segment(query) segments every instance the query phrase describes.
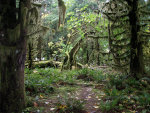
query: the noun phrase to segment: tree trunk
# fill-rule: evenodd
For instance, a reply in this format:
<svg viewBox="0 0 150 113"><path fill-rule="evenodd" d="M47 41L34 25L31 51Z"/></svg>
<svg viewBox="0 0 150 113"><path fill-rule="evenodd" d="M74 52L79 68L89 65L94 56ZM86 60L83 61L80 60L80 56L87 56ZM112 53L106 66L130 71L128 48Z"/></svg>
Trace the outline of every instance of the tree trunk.
<svg viewBox="0 0 150 113"><path fill-rule="evenodd" d="M76 56L80 48L80 44L81 44L83 40L81 38L74 46L66 56L64 59L63 64L61 70L66 69L70 69L71 71L72 67L72 66L76 66Z"/></svg>
<svg viewBox="0 0 150 113"><path fill-rule="evenodd" d="M1 107L0 112L3 113L12 113L12 112L16 113L20 113L22 109L23 108L25 103L24 96L24 72L25 56L26 51L25 46L26 41L24 40L22 44L21 46L21 44L17 47L16 48L5 46L0 46L0 76L1 80L0 89L0 105Z"/></svg>
<svg viewBox="0 0 150 113"><path fill-rule="evenodd" d="M24 95L25 97L24 88L24 70L25 66L26 48L26 37L25 39L27 29L26 28L24 22L24 14L21 10L21 8L17 9L16 8L16 0L1 0L0 3L0 52L0 113L21 113L22 110L25 104L25 102ZM30 1L28 0L22 0L22 4L23 2L25 7L28 5L24 3L26 3ZM17 15L18 12L18 17Z"/></svg>
<svg viewBox="0 0 150 113"><path fill-rule="evenodd" d="M139 38L138 32L140 31L139 21L138 8L138 2L140 1L136 0L133 0L133 2L128 2L128 3L132 8L129 13L129 18L131 29L131 50L130 65L130 74L136 78L139 78L139 73L140 75L144 73L143 55L142 48L142 44L139 40L140 36Z"/></svg>
<svg viewBox="0 0 150 113"><path fill-rule="evenodd" d="M95 39L95 43L96 55L96 61L97 59L96 64L99 65L100 65L99 53L100 49L99 40L97 39Z"/></svg>
<svg viewBox="0 0 150 113"><path fill-rule="evenodd" d="M88 45L88 41L86 41L86 48L87 46L86 51L86 64L90 63L89 62L89 54Z"/></svg>
<svg viewBox="0 0 150 113"><path fill-rule="evenodd" d="M37 57L41 62L42 52L42 40L41 36L39 36L38 41L37 47L38 55L37 53Z"/></svg>
<svg viewBox="0 0 150 113"><path fill-rule="evenodd" d="M89 50L87 48L86 53L86 64L90 63L89 62Z"/></svg>
<svg viewBox="0 0 150 113"><path fill-rule="evenodd" d="M32 42L29 42L28 47L28 68L31 69L33 68L33 46Z"/></svg>

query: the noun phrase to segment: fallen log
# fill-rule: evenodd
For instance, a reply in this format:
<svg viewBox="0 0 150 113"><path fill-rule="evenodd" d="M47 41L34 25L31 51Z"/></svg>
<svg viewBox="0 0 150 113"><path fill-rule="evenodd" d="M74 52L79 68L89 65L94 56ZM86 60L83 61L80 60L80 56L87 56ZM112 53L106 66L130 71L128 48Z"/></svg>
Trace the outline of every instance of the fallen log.
<svg viewBox="0 0 150 113"><path fill-rule="evenodd" d="M52 67L50 68L54 67L52 68L57 68L61 67L62 63L63 62L49 60L47 61L37 61L33 62L33 68L41 68ZM28 68L28 64L24 65Z"/></svg>

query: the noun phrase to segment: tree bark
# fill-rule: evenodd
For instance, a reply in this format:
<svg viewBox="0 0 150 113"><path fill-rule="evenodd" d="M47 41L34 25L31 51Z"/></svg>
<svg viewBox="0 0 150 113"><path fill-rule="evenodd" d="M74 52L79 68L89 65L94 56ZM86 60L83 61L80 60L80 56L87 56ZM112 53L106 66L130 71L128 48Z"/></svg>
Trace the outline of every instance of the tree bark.
<svg viewBox="0 0 150 113"><path fill-rule="evenodd" d="M133 0L132 4L131 2L128 2L128 3L132 8L129 13L129 20L131 28L131 41L130 39L131 45L131 50L130 65L130 72L131 76L136 77L134 78L139 78L139 74L140 75L144 73L143 55L142 46L142 42L139 41L139 37L140 38L138 34L138 33L140 30L139 19L138 10L138 6L139 0Z"/></svg>
<svg viewBox="0 0 150 113"><path fill-rule="evenodd" d="M39 60L40 62L42 59L41 60L42 56L42 37L40 35L38 38L37 50L38 52L37 57Z"/></svg>
<svg viewBox="0 0 150 113"><path fill-rule="evenodd" d="M13 48L6 46L0 47L0 76L1 80L0 89L0 104L1 108L0 111L2 113L12 113L12 112L16 113L20 113L23 108L25 104L24 96L24 70L26 47L25 48L26 43L25 39L21 44L17 46L19 47Z"/></svg>
<svg viewBox="0 0 150 113"><path fill-rule="evenodd" d="M1 0L0 3L0 113L21 113L22 110L25 104L25 98L24 100L25 95L24 90L24 70L25 66L26 48L26 32L27 30L24 24L24 16L21 10L22 5L20 4L21 7L18 10L16 7L16 0ZM25 7L26 7L29 2L29 0L21 0Z"/></svg>
<svg viewBox="0 0 150 113"><path fill-rule="evenodd" d="M89 62L89 54L88 45L88 41L86 41L86 48L87 46L86 51L86 64L90 63Z"/></svg>
<svg viewBox="0 0 150 113"><path fill-rule="evenodd" d="M28 68L31 69L33 68L33 44L34 43L30 42L28 44Z"/></svg>
<svg viewBox="0 0 150 113"><path fill-rule="evenodd" d="M99 40L97 39L95 39L95 43L96 53L96 58L97 62L96 60L97 65L100 65L100 62L99 55L100 57L99 53L100 49Z"/></svg>

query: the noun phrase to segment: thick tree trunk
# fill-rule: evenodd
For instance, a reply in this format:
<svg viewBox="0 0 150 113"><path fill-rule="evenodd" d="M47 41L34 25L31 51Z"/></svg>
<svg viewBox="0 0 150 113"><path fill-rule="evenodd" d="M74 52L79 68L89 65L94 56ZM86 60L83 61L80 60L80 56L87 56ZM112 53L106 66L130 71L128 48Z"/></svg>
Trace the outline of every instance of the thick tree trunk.
<svg viewBox="0 0 150 113"><path fill-rule="evenodd" d="M25 97L24 88L24 74L26 51L26 40L25 35L26 37L26 31L27 31L24 24L24 16L22 11L21 13L21 7L20 9L16 9L16 0L0 0L0 113L21 113L22 110L25 104L25 102L24 95ZM21 3L26 3L30 1L28 0L20 0L23 2ZM24 4L25 7L28 4Z"/></svg>
<svg viewBox="0 0 150 113"><path fill-rule="evenodd" d="M129 13L129 18L131 29L131 51L130 66L130 74L136 78L139 78L139 75L143 74L144 72L143 55L142 48L142 44L139 40L140 36L139 38L138 32L140 31L139 21L138 8L138 2L140 1L136 0L133 0L133 2L128 2L128 3L132 8Z"/></svg>
<svg viewBox="0 0 150 113"><path fill-rule="evenodd" d="M0 76L1 80L0 89L0 105L1 107L0 112L3 113L12 113L12 112L16 113L20 113L22 109L23 108L25 103L24 96L24 72L25 54L26 53L25 46L24 46L26 42L24 41L21 45L16 48L5 46L0 46Z"/></svg>

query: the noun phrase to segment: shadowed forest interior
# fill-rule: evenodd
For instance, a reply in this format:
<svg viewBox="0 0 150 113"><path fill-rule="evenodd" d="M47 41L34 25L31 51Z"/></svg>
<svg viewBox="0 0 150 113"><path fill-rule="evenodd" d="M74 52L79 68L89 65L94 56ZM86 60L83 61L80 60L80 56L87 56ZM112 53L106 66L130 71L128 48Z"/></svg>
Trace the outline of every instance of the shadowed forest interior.
<svg viewBox="0 0 150 113"><path fill-rule="evenodd" d="M150 0L0 0L0 113L150 113Z"/></svg>

